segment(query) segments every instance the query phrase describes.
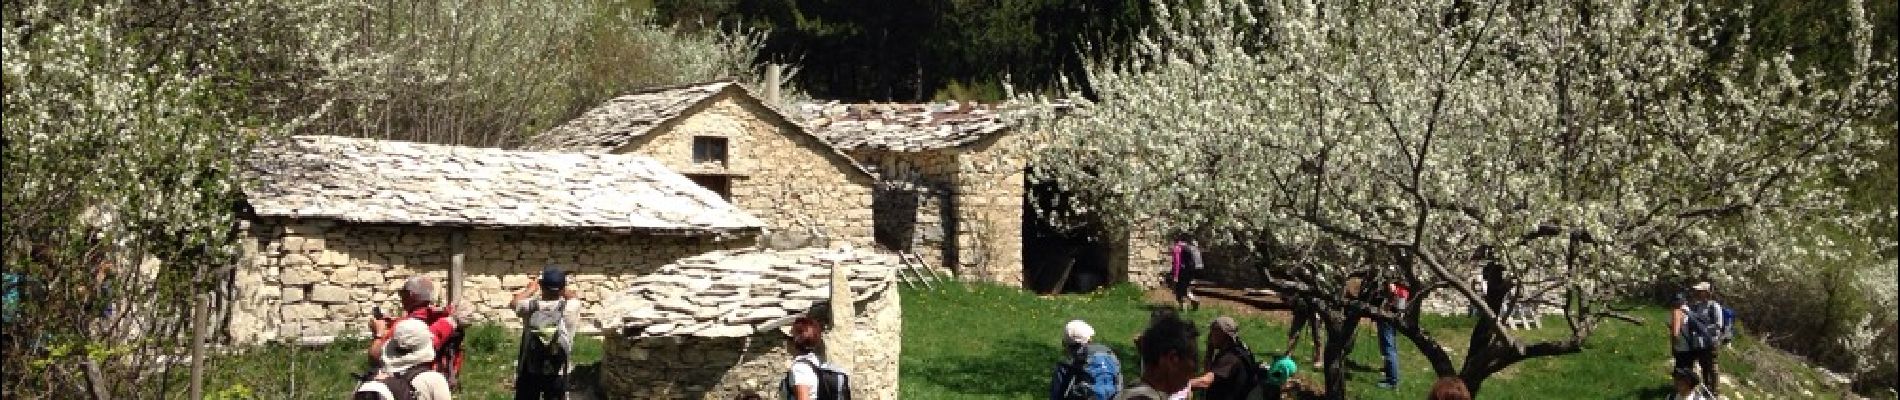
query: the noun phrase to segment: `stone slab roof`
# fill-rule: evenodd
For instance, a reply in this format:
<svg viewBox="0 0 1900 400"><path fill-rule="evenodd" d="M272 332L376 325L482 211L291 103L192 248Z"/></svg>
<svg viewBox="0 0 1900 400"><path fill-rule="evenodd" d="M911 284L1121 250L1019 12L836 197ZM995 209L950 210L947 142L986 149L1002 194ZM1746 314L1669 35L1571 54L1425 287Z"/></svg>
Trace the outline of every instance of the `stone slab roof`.
<svg viewBox="0 0 1900 400"><path fill-rule="evenodd" d="M725 90L739 85L730 81L716 81L676 86L649 88L613 98L569 121L548 131L530 138L524 148L538 150L560 150L599 153L611 152L673 119L684 115L695 106L714 97Z"/></svg>
<svg viewBox="0 0 1900 400"><path fill-rule="evenodd" d="M865 148L888 151L911 152L961 147L1003 131L1010 127L1000 109L992 105L956 102L917 104L885 103L867 104L844 104L833 101L828 103L808 103L799 105L799 111L814 132L840 148L851 149Z"/></svg>
<svg viewBox="0 0 1900 400"><path fill-rule="evenodd" d="M827 302L830 294L830 263L835 260L851 268L849 282L854 301L866 300L894 287L899 261L895 255L810 248L786 251L755 249L721 251L684 259L662 267L656 272L634 279L618 299L608 301L607 318L616 318L625 334L634 337L691 336L696 337L743 337L773 329ZM602 325L613 327L616 320L606 319Z"/></svg>
<svg viewBox="0 0 1900 400"><path fill-rule="evenodd" d="M244 193L256 215L328 219L360 223L487 227L540 227L694 234L759 230L764 223L652 159L639 156L520 151L327 136L293 136L281 143L263 145L247 166L254 179Z"/></svg>
<svg viewBox="0 0 1900 400"><path fill-rule="evenodd" d="M828 155L846 163L852 169L866 177L872 176L866 169L823 138L811 132L809 128L774 105L760 100L742 85L729 80L715 81L644 89L614 98L561 125L530 138L522 148L532 150L565 151L597 154L613 152L628 143L693 112L722 93L734 93L752 101L766 110L768 114L794 127L795 133L812 136L827 148Z"/></svg>

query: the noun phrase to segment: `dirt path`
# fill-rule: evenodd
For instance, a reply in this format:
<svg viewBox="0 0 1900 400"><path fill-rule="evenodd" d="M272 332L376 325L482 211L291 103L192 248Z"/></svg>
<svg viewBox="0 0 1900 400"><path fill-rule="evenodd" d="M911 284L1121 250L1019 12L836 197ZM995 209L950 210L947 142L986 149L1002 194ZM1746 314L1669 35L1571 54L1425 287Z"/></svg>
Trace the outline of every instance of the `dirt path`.
<svg viewBox="0 0 1900 400"><path fill-rule="evenodd" d="M1290 322L1291 318L1286 305L1274 294L1248 294L1246 289L1198 285L1192 289L1203 306L1226 310L1234 315L1265 318L1284 323ZM1166 304L1174 304L1174 296L1170 289L1152 289L1145 292L1145 298L1149 303Z"/></svg>

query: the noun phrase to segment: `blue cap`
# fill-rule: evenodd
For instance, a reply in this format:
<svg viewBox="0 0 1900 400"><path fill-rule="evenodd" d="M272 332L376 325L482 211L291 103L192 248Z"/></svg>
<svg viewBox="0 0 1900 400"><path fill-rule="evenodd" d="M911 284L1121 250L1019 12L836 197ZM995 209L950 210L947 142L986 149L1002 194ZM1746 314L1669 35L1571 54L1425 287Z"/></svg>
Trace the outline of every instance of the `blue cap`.
<svg viewBox="0 0 1900 400"><path fill-rule="evenodd" d="M544 268L539 281L539 285L545 289L560 288L565 286L565 273L557 267L551 265Z"/></svg>

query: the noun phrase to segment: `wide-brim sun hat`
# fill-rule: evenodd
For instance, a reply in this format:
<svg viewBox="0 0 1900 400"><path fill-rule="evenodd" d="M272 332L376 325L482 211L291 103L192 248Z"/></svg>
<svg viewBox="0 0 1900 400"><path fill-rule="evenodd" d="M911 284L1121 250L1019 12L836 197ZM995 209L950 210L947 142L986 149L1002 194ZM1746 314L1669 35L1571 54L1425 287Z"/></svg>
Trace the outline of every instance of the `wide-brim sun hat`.
<svg viewBox="0 0 1900 400"><path fill-rule="evenodd" d="M432 361L435 357L433 346L433 335L430 331L428 325L420 320L411 318L403 320L395 324L391 338L385 342L380 356L384 369L391 373L399 373L409 368Z"/></svg>
<svg viewBox="0 0 1900 400"><path fill-rule="evenodd" d="M1706 281L1702 281L1695 284L1691 286L1691 289L1695 291L1710 291L1712 288L1712 284Z"/></svg>

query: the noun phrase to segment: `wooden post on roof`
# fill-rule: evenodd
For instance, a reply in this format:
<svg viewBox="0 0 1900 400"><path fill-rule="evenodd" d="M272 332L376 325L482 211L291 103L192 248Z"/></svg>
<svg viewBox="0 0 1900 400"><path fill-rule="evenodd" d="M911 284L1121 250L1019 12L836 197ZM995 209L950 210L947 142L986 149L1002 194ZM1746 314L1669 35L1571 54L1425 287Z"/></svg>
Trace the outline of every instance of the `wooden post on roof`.
<svg viewBox="0 0 1900 400"><path fill-rule="evenodd" d="M447 306L454 307L460 305L464 275L465 256L467 247L467 228L453 228L450 233L449 241L451 266L450 264L447 300Z"/></svg>

